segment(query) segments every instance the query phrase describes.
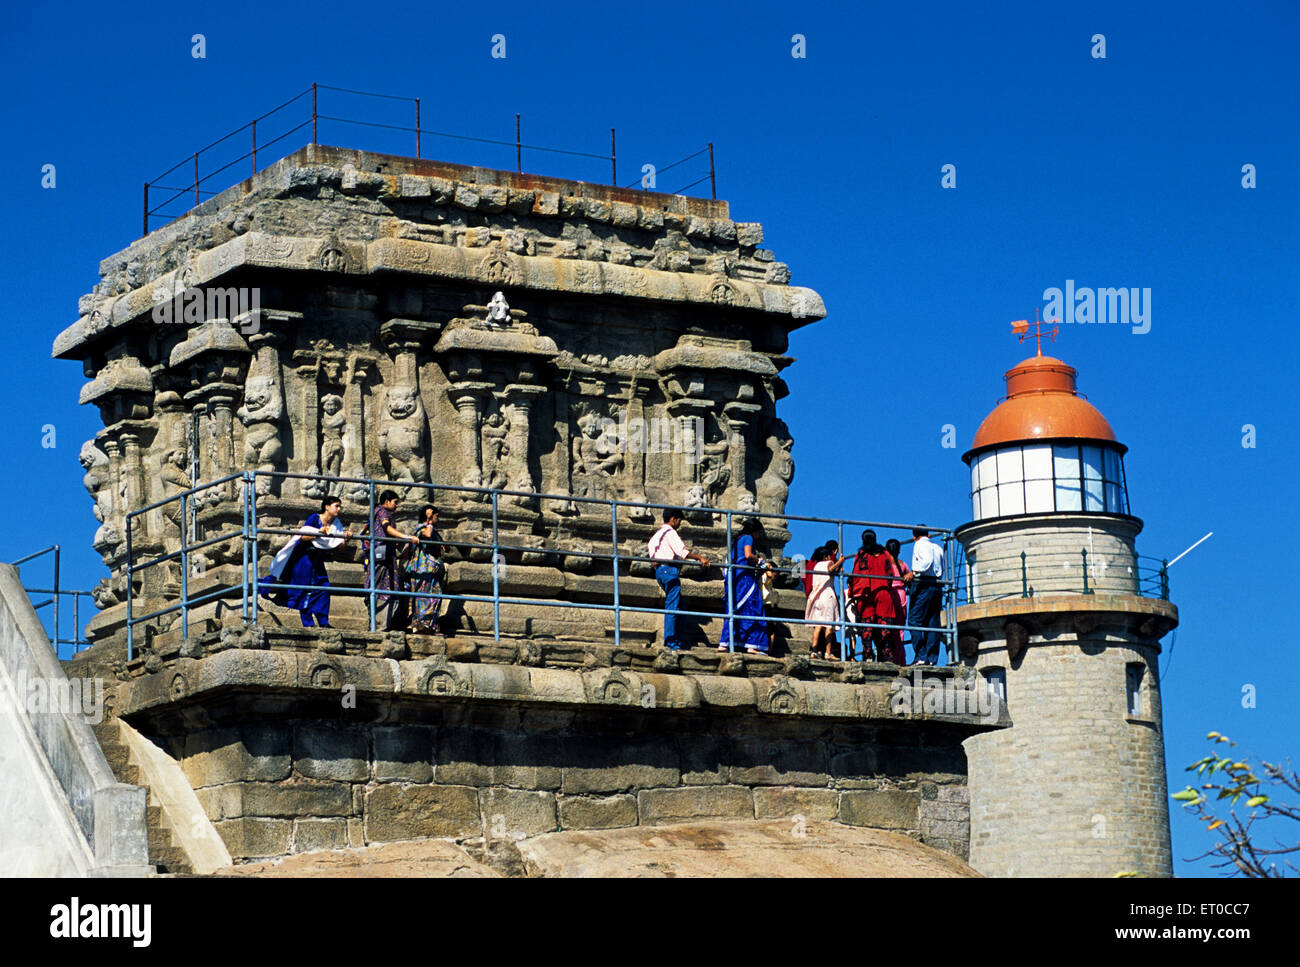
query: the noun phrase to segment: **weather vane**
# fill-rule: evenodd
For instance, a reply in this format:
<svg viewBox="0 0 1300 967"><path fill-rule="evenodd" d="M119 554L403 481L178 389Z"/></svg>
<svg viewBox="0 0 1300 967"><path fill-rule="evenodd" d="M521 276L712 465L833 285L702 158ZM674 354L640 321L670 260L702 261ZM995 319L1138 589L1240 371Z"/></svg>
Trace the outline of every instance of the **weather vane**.
<svg viewBox="0 0 1300 967"><path fill-rule="evenodd" d="M1037 337L1037 355L1041 356L1041 339L1045 332L1044 327L1050 324L1052 328L1048 334L1050 340L1054 342L1059 332L1059 319L1049 320L1039 320L1039 310L1035 309L1035 317L1034 328L1031 333L1031 324L1026 320L1018 320L1011 323L1013 334L1018 334L1018 341L1023 343L1029 335Z"/></svg>

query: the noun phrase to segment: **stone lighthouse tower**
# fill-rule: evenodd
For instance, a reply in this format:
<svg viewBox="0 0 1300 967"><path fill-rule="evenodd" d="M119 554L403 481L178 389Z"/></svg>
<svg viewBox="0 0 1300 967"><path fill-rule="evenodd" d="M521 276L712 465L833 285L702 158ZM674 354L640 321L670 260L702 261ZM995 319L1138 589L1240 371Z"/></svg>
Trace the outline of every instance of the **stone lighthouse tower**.
<svg viewBox="0 0 1300 967"><path fill-rule="evenodd" d="M998 876L1111 876L1124 872L1167 877L1172 871L1158 666L1161 637L1177 625L1177 609L1169 602L1164 569L1140 563L1134 544L1143 522L1131 513L1124 469L1125 448L1099 410L1077 393L1075 369L1058 359L1041 354L1041 323L1038 353L1006 372L1007 395L981 424L964 459L970 469L973 519L955 533L965 552L965 603L956 610L962 656L1005 701L1013 727L966 738L971 802L970 863L983 874ZM1023 339L1028 325L1015 323Z"/></svg>

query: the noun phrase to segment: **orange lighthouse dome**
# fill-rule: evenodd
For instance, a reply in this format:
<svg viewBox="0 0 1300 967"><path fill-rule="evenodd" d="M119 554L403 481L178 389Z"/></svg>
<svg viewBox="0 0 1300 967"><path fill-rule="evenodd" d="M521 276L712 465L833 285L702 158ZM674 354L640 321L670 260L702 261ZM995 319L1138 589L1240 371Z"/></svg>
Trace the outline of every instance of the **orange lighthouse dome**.
<svg viewBox="0 0 1300 967"><path fill-rule="evenodd" d="M983 421L976 432L971 447L971 452L1004 444L1053 439L1072 439L1106 441L1121 448L1109 423L1096 407L1078 395L1075 369L1059 359L1039 354L1024 361L1006 373L1007 396Z"/></svg>
<svg viewBox="0 0 1300 967"><path fill-rule="evenodd" d="M1130 515L1123 461L1126 448L1120 443L1106 418L1077 391L1076 370L1058 358L1038 353L1005 372L1007 395L981 423L963 460L970 467L973 520L1047 514L1081 514ZM1013 332L1025 333L1027 323L1013 323Z"/></svg>

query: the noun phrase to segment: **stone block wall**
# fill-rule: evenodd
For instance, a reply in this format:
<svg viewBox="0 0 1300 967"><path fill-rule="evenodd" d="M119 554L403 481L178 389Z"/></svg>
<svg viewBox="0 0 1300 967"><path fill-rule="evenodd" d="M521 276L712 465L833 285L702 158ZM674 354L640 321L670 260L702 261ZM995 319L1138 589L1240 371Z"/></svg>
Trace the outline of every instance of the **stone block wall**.
<svg viewBox="0 0 1300 967"><path fill-rule="evenodd" d="M990 876L1112 876L1126 871L1154 877L1173 875L1157 659L1162 628L1152 616L1165 602L1097 595L1095 601L1083 597L1076 612L1056 598L1054 604L1026 602L1008 616L968 617L977 607L958 610L962 636L983 632L974 661L981 674L995 667L1006 673L1006 701L1014 726L997 734L974 735L963 742L969 758L970 864ZM1128 709L1128 667L1143 669L1136 711ZM1092 613L1082 609L1085 602L1099 608Z"/></svg>
<svg viewBox="0 0 1300 967"><path fill-rule="evenodd" d="M1054 514L1040 517L1026 516L966 524L956 532L965 549L967 573L960 576L968 591L971 602L1021 596L1025 580L1032 596L1069 594L1078 595L1084 591L1084 557L1081 552L1087 550L1088 571L1087 586L1094 593L1139 594L1135 541L1142 524L1135 518L1093 514L1089 515ZM1025 553L1023 577L1021 553Z"/></svg>
<svg viewBox="0 0 1300 967"><path fill-rule="evenodd" d="M434 722L343 725L326 719L252 722L194 731L171 739L171 746L234 859L241 860L426 837L507 841L562 829L602 829L714 819L790 819L793 831L810 819L899 831L965 859L969 828L964 756L951 735L918 735L916 725L877 727L686 716L665 724L662 716L633 712L485 708L472 705L442 705Z"/></svg>

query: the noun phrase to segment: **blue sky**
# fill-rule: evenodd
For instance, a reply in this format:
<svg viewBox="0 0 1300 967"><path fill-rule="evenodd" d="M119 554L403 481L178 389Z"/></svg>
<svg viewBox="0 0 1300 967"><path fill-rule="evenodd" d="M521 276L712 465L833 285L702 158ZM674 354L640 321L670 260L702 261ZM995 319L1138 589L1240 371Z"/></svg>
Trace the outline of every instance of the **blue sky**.
<svg viewBox="0 0 1300 967"><path fill-rule="evenodd" d="M77 318L77 298L96 282L98 262L139 234L142 182L313 82L422 97L424 127L511 140L519 111L526 142L603 153L616 126L622 183L715 141L719 191L738 220L761 220L775 255L826 299L828 319L793 334L783 414L796 439L792 513L961 524L970 516L962 451L1002 392L1002 373L1028 353L1007 334L1009 320L1031 316L1053 285L1150 287L1152 328L1066 326L1052 351L1079 369L1080 389L1105 413L1125 445L1131 508L1146 521L1139 552L1171 557L1209 531L1215 535L1170 571L1182 624L1162 658L1166 743L1173 789L1214 728L1267 758L1298 751L1290 538L1296 531L1297 212L1300 208L1300 91L1295 62L1300 14L1292 3L1080 4L1068 11L1037 4L928 4L914 12L849 4L466 5L374 10L321 1L301 6L231 3L210 10L77 4L22 5L9 12L0 50L6 85L2 255L10 306L0 376L11 407L0 431L10 470L2 490L16 518L1 542L6 561L54 541L64 545L65 585L91 587L104 573L89 545L95 524L76 457L100 419L77 405L81 368L48 358L54 335ZM425 140L426 155L511 168L513 149ZM600 160L526 154L525 169L594 181L608 177ZM1174 810L1176 871L1195 876L1205 835ZM410 151L383 131L322 125L321 142ZM336 113L408 124L405 105L339 100ZM672 190L705 172L697 163L664 176L658 188ZM942 165L956 165L957 188L940 188ZM40 187L44 164L56 164L57 188ZM493 34L506 35L506 58L490 57ZM1255 165L1257 188L1242 188L1242 165ZM957 449L942 447L943 425L957 427ZM1106 35L1106 59L1091 57L1095 33ZM57 447L41 448L43 425L56 427ZM191 57L193 34L205 35L206 58ZM806 58L791 57L793 34L806 37ZM1242 686L1256 687L1256 707L1242 708ZM1255 427L1256 447L1242 447L1244 424Z"/></svg>

